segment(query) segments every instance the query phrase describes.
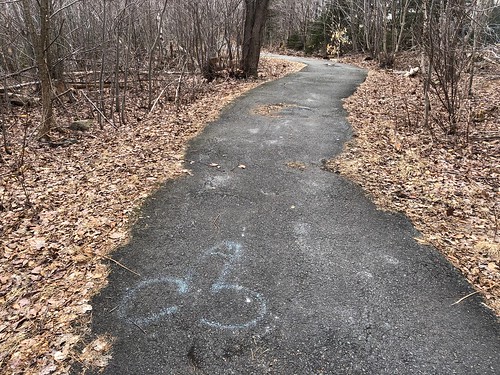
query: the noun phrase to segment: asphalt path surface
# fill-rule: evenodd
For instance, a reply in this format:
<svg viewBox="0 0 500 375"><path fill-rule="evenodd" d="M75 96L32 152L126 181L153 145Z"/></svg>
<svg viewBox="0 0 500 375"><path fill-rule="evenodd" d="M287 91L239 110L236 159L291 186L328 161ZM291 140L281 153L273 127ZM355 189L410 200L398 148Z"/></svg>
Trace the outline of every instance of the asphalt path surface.
<svg viewBox="0 0 500 375"><path fill-rule="evenodd" d="M341 99L350 96L367 72L353 67L319 60L299 59L309 64L302 71L249 92L226 109L219 120L209 125L191 144L185 160L193 175L167 183L147 202L133 231L133 240L113 255L119 262L140 273L139 277L118 266L113 268L109 285L93 301L93 334L107 333L117 338L106 374L492 374L500 374L500 330L495 318L475 295L458 304L452 304L473 291L461 275L434 249L420 245L414 239L418 234L405 216L379 211L357 186L322 168L323 161L339 153L351 134ZM275 113L261 114L267 105L274 105Z"/></svg>

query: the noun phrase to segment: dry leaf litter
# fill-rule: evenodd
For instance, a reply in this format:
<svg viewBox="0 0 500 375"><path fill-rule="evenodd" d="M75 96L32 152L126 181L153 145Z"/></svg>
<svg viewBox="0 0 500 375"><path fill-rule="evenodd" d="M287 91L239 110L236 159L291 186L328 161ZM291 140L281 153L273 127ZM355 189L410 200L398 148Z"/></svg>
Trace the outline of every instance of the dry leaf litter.
<svg viewBox="0 0 500 375"><path fill-rule="evenodd" d="M116 129L106 124L103 131L95 124L89 132L80 133L63 130L50 135L63 140L50 144L61 145L70 137L67 147L52 147L34 140L34 126L40 118L39 108L19 109L6 123L12 155L2 153L0 161L0 368L1 374L67 374L73 362L79 362L82 368L106 365L111 341L109 337L100 337L92 342L86 342L92 310L89 300L105 285L113 250L127 241L130 227L143 200L167 180L188 174L182 163L187 142L202 130L205 124L216 119L222 107L244 92L264 82L301 69L304 65L263 58L259 80L250 81L220 80L210 83L190 78L197 90L192 102L179 108L168 102L157 105L153 114L145 114L140 101L145 95L139 89L127 109L129 123ZM59 109L58 123L71 122L70 111L84 117L89 112L87 104L86 109L76 108L64 111Z"/></svg>
<svg viewBox="0 0 500 375"><path fill-rule="evenodd" d="M373 64L362 63L358 60L349 60L369 68L368 78L345 103L354 132L354 138L346 145L342 154L328 163L329 168L360 184L378 206L383 209L405 213L423 235L415 240L421 243L432 245L443 253L452 264L457 267L484 298L484 303L500 317L500 201L499 197L500 149L500 72L497 65L478 73L474 82L473 97L463 104L464 118L469 119L469 124L462 124L463 133L457 136L439 135L439 129L430 129L423 126L423 93L420 78L405 77L401 72L376 69ZM410 55L407 60L407 67L412 67ZM466 296L456 296L457 301ZM433 109L439 105L434 101Z"/></svg>

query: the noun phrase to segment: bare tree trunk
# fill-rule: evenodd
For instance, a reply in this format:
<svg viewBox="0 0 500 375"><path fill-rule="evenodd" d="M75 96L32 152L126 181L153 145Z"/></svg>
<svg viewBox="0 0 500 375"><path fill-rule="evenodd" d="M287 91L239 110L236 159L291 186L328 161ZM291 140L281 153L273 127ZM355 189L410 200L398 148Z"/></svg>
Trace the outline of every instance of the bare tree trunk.
<svg viewBox="0 0 500 375"><path fill-rule="evenodd" d="M245 76L250 77L256 77L257 73L264 27L266 21L269 4L269 0L245 0L245 14L244 33L242 49L242 55L241 68Z"/></svg>
<svg viewBox="0 0 500 375"><path fill-rule="evenodd" d="M399 31L397 38L397 41L394 48L394 53L396 54L398 53L400 49L403 36L406 24L406 19L408 11L408 7L410 2L409 0L405 0L403 4L404 4L402 9L400 9L401 14L400 18Z"/></svg>
<svg viewBox="0 0 500 375"><path fill-rule="evenodd" d="M123 92L120 109L120 113L121 123L124 124L126 123L125 109L128 86L129 73L130 69L130 49L131 41L132 27L131 29L132 22L129 15L127 18L127 23L125 28L126 30L126 42L124 47L125 55L124 83ZM128 0L125 0L125 8L128 8Z"/></svg>
<svg viewBox="0 0 500 375"><path fill-rule="evenodd" d="M429 98L430 83L432 76L432 56L431 49L432 47L430 39L430 24L429 15L432 10L432 3L430 8L425 0L423 2L424 15L423 32L423 42L421 54L421 69L424 75L424 103L425 107L424 112L424 126L429 128L430 106L430 96Z"/></svg>
<svg viewBox="0 0 500 375"><path fill-rule="evenodd" d="M151 109L153 102L153 94L152 81L153 65L154 53L160 39L162 31L162 24L168 1L169 0L165 0L163 6L162 10L158 16L158 23L155 36L152 44L149 50L148 73L148 92L149 90L148 99L148 108Z"/></svg>
<svg viewBox="0 0 500 375"><path fill-rule="evenodd" d="M40 20L40 31L38 34L34 24L31 12L31 3L27 0L22 0L22 3L25 20L33 45L38 73L41 86L42 112L42 121L37 136L41 138L47 135L55 123L52 102L52 86L50 73L50 69L48 61L50 28L50 16L51 0L40 0L38 3L38 8Z"/></svg>
<svg viewBox="0 0 500 375"><path fill-rule="evenodd" d="M471 58L471 62L469 76L466 91L468 96L471 97L473 93L472 92L472 88L475 72L475 61L478 48L478 44L481 37L481 31L479 30L484 30L486 28L484 24L487 12L485 9L493 9L493 1L483 2L480 6L480 1L476 1L472 10L471 19L471 31L473 40L472 45Z"/></svg>
<svg viewBox="0 0 500 375"><path fill-rule="evenodd" d="M99 124L101 131L103 128L103 117L105 118L104 92L104 75L105 55L106 35L106 31L107 11L106 0L102 0L103 7L102 22L102 42L101 49L102 47L101 56L101 63L99 79L99 109L98 114Z"/></svg>
<svg viewBox="0 0 500 375"><path fill-rule="evenodd" d="M121 113L120 108L121 104L120 97L120 44L123 44L119 42L123 36L122 33L123 19L117 22L116 38L115 49L115 63L113 89L112 101L111 106L111 113L114 125L115 123L115 116L113 112L113 106L114 108L114 112L118 114L118 123L120 127L122 125L120 113ZM123 11L123 17L125 12Z"/></svg>
<svg viewBox="0 0 500 375"><path fill-rule="evenodd" d="M7 77L5 74L3 84L5 89L3 93L5 105L1 106L2 110L2 122L0 125L2 130L3 144L4 150L7 154L11 154L11 152L8 145L7 132L7 123L6 118L11 105L10 101L8 97L7 82ZM2 161L1 156L0 157L0 161ZM4 59L5 61L5 57L4 55Z"/></svg>
<svg viewBox="0 0 500 375"><path fill-rule="evenodd" d="M372 43L372 27L371 25L373 18L372 14L373 12L370 7L370 1L364 0L363 5L363 16L364 32L365 46L367 50L371 53L372 57L374 57L374 43Z"/></svg>
<svg viewBox="0 0 500 375"><path fill-rule="evenodd" d="M354 0L350 0L349 5L349 16L350 20L349 24L351 36L352 46L353 52L356 53L359 51L358 42L358 38L357 31L359 27L358 22L356 18L355 13L357 10L354 4Z"/></svg>

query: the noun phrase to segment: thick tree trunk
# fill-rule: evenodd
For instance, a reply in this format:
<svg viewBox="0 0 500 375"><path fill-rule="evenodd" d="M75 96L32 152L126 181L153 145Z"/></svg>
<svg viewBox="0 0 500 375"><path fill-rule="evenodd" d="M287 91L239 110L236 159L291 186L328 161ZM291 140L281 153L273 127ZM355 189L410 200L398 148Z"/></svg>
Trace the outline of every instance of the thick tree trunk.
<svg viewBox="0 0 500 375"><path fill-rule="evenodd" d="M269 4L269 0L245 0L245 14L244 35L242 49L242 55L241 68L246 77L256 77L260 55L261 46L264 28L267 16Z"/></svg>

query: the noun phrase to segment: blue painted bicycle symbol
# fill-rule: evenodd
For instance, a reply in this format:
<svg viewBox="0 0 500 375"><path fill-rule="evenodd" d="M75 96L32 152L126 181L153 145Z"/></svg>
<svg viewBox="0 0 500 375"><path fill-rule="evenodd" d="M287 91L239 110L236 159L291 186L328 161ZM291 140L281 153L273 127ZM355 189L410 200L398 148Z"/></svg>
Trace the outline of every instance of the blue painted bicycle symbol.
<svg viewBox="0 0 500 375"><path fill-rule="evenodd" d="M205 300L204 307L199 309L204 311L199 318L199 323L214 328L237 330L248 328L254 326L263 318L267 311L265 299L257 292L233 282L228 281L231 272L242 255L242 244L230 241L225 241L204 252L197 261L203 266L214 265L216 261L208 263L208 258L214 258L218 261L223 260L222 270L206 292L202 289L196 290L193 285L199 276L200 271L195 272L194 268L189 271L186 276L181 278L169 276L145 280L139 283L125 294L119 307L118 313L121 318L139 326L143 327L178 314L186 305L185 301L191 297L191 305L198 304L195 297ZM158 301L163 300L164 306L151 306L145 310L151 310L145 315L141 297L150 294L156 295ZM174 298L178 299L177 303L170 302ZM188 306L188 308L196 308L200 306ZM159 292L163 290L163 294Z"/></svg>

